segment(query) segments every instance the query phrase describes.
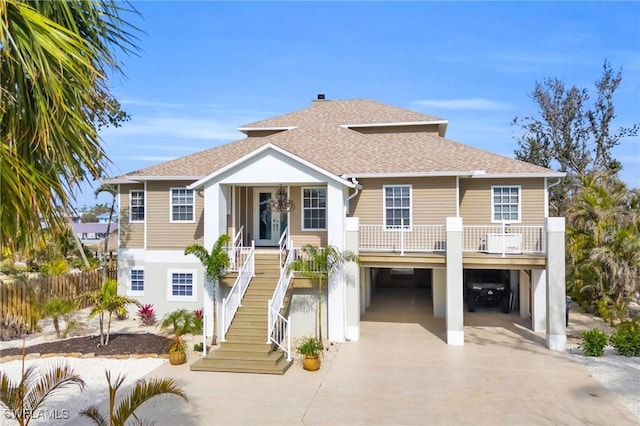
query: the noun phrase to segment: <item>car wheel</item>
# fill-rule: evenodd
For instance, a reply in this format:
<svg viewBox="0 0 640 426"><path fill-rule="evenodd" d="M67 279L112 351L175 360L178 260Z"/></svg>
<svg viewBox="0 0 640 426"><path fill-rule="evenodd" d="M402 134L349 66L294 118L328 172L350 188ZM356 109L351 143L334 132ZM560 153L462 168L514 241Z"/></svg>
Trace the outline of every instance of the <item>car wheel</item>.
<svg viewBox="0 0 640 426"><path fill-rule="evenodd" d="M510 313L510 298L508 294L507 296L502 299L502 312L507 314Z"/></svg>

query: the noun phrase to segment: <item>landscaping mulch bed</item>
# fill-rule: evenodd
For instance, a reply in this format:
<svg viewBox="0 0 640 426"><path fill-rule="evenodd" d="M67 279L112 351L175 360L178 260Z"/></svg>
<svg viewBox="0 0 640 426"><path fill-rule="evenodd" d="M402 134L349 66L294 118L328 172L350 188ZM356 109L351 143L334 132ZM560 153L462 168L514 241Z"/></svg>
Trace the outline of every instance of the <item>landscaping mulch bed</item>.
<svg viewBox="0 0 640 426"><path fill-rule="evenodd" d="M109 344L105 346L100 346L100 341L99 336L92 336L64 339L28 346L26 349L27 354L35 353L44 354L55 353L64 354L71 353L94 354L98 356L130 355L135 354L165 354L167 345L170 340L166 337L148 333L135 334L129 333L127 334L111 334ZM22 352L22 348L2 349L0 356L20 355Z"/></svg>

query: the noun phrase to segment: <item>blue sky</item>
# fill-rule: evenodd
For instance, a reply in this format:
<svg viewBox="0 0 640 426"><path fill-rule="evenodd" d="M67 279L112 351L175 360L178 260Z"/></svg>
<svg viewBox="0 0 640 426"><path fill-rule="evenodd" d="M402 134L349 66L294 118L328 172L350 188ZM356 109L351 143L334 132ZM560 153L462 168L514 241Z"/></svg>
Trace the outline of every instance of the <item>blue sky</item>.
<svg viewBox="0 0 640 426"><path fill-rule="evenodd" d="M605 59L623 72L623 81L616 94L616 126L627 126L640 121L640 2L517 2L134 2L142 16L130 20L146 33L140 35L141 56L121 56L126 77L113 79L113 92L133 119L121 128L102 131L105 148L113 164L109 175L121 174L242 138L238 126L307 107L319 92L336 99L366 98L448 119L447 138L512 157L518 129L510 125L514 117L535 114L536 107L530 97L536 81L555 76L572 85L593 90L593 82L600 77ZM624 165L623 179L631 186L640 187L640 137L626 138L614 152ZM78 206L106 202L106 198L95 199L90 188L78 197Z"/></svg>

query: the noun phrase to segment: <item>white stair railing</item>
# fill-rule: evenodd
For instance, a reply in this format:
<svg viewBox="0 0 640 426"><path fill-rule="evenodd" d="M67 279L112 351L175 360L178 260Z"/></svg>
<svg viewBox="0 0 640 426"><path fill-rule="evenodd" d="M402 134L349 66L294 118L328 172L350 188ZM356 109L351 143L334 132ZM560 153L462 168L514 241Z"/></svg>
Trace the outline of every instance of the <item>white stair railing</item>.
<svg viewBox="0 0 640 426"><path fill-rule="evenodd" d="M245 260L242 256L241 251L243 242L244 226L241 226L237 233L233 236L230 247L228 249L228 253L230 261L229 271L236 271L239 269L239 265L243 264Z"/></svg>
<svg viewBox="0 0 640 426"><path fill-rule="evenodd" d="M288 226L287 226L281 236L279 240L279 264L282 271L283 266L283 262L287 256L287 252L290 247L290 242L289 237Z"/></svg>
<svg viewBox="0 0 640 426"><path fill-rule="evenodd" d="M253 242L245 262L239 270L237 278L227 297L222 300L222 332L221 341L224 342L226 334L236 313L238 308L245 293L254 274L255 268L255 242Z"/></svg>
<svg viewBox="0 0 640 426"><path fill-rule="evenodd" d="M286 353L287 360L291 360L291 348L290 317L286 318L280 314L288 288L293 276L293 271L288 271L289 266L292 262L294 258L294 250L289 249L283 265L281 261L281 270L280 277L272 298L268 301L268 314L267 343L273 343Z"/></svg>

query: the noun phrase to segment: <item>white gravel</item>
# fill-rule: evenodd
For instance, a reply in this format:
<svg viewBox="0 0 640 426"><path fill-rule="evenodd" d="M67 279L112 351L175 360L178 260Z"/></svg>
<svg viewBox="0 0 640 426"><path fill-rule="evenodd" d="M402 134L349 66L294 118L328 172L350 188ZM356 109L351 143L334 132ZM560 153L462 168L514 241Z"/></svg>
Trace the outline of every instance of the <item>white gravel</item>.
<svg viewBox="0 0 640 426"><path fill-rule="evenodd" d="M93 404L97 404L108 399L108 387L105 375L105 370L111 370L112 382L118 374L126 375L126 379L120 392L127 391L126 387L168 361L158 358L115 359L105 358L72 358L54 357L48 358L26 360L25 366L36 364L39 370L61 362L67 362L81 377L86 383L85 389L81 393L77 386L70 386L58 393L52 398L36 413L29 425L63 425L77 417L79 412ZM20 377L22 365L20 361L11 361L0 364L0 371L6 374L14 381ZM18 424L9 413L3 410L0 414L0 425L14 425Z"/></svg>
<svg viewBox="0 0 640 426"><path fill-rule="evenodd" d="M638 418L640 425L640 357L627 357L619 355L611 348L606 348L604 356L600 357L592 357L584 356L580 350L576 348L571 348L572 359L584 366L594 378L598 380L602 385L617 396Z"/></svg>

